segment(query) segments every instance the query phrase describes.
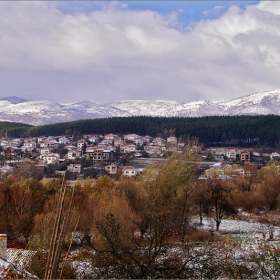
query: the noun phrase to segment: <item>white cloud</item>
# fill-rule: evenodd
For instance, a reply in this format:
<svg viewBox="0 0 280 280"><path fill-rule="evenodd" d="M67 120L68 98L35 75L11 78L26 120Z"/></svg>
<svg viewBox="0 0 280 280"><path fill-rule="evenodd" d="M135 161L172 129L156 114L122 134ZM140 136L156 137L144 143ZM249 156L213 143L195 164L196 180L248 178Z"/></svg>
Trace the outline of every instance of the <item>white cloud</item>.
<svg viewBox="0 0 280 280"><path fill-rule="evenodd" d="M140 50L150 52L157 54L162 54L168 51L173 51L171 50L177 49L176 48L178 44L167 39L161 36L154 36L147 34L144 30L139 28L135 26L128 26L126 29L125 34L128 39Z"/></svg>
<svg viewBox="0 0 280 280"><path fill-rule="evenodd" d="M64 14L58 10L55 2L20 2L0 2L0 72L4 74L6 81L0 81L3 96L9 94L18 95L25 93L27 98L48 99L56 101L102 100L137 99L172 99L182 101L189 101L199 99L209 99L232 98L258 91L279 88L280 60L280 2L262 2L258 5L248 7L244 11L234 5L219 18L200 22L190 30L184 30L173 28L181 24L176 20L179 13L173 12L166 16L150 11L131 11L117 4L102 5L102 9L88 13ZM25 79L19 78L24 75Z"/></svg>
<svg viewBox="0 0 280 280"><path fill-rule="evenodd" d="M221 13L225 12L226 8L226 6L222 6L218 5L220 6L216 6L212 9L211 10L207 10L203 11L204 16L205 15L209 15L207 16L211 15L216 17L220 15L221 15Z"/></svg>
<svg viewBox="0 0 280 280"><path fill-rule="evenodd" d="M256 6L260 9L259 10L268 12L276 15L280 15L280 6L279 2L275 1L260 1L260 3Z"/></svg>

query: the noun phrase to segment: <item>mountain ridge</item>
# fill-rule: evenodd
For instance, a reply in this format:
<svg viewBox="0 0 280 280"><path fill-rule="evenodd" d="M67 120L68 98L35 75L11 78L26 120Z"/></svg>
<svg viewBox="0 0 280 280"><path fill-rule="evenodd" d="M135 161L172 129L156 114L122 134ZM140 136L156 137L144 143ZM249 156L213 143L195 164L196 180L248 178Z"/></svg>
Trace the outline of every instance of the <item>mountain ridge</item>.
<svg viewBox="0 0 280 280"><path fill-rule="evenodd" d="M0 98L0 101L8 101L13 104L16 104L25 102L30 101L16 96L8 96L6 97Z"/></svg>
<svg viewBox="0 0 280 280"><path fill-rule="evenodd" d="M113 117L143 116L190 117L217 116L225 115L229 116L238 115L270 115L268 114L280 115L280 90L275 90L267 91L250 94L242 97L229 100L215 100L211 101L201 100L186 103L169 100L129 100L109 102L102 102L82 101L74 103L59 103L48 101L26 101L15 96L0 98L0 121L6 121L17 122L35 125L39 125L72 121L82 119L89 119ZM14 101L22 101L12 103Z"/></svg>

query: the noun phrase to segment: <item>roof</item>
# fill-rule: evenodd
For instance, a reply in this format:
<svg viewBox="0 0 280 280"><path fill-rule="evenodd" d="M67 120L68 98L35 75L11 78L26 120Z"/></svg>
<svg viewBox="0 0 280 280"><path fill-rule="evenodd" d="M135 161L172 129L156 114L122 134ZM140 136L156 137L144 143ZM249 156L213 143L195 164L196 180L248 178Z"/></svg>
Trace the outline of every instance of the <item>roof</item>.
<svg viewBox="0 0 280 280"><path fill-rule="evenodd" d="M30 273L22 267L19 265L14 264L14 263L2 258L0 258L0 279L38 279L38 277Z"/></svg>
<svg viewBox="0 0 280 280"><path fill-rule="evenodd" d="M7 259L8 261L13 263L14 264L19 265L23 267L27 265L31 260L32 258L36 253L36 251L29 250L23 249L11 248L7 248L6 252L7 254Z"/></svg>
<svg viewBox="0 0 280 280"><path fill-rule="evenodd" d="M113 152L113 149L104 149L103 152L106 153Z"/></svg>
<svg viewBox="0 0 280 280"><path fill-rule="evenodd" d="M59 156L59 154L55 154L54 153L50 154L42 155L42 157L53 157L58 158Z"/></svg>
<svg viewBox="0 0 280 280"><path fill-rule="evenodd" d="M122 146L125 147L123 146L130 147L136 147L136 145L132 143L128 143L124 142L120 145Z"/></svg>
<svg viewBox="0 0 280 280"><path fill-rule="evenodd" d="M134 167L130 166L125 166L124 168L123 166L123 171L126 170L134 170L132 171L138 170Z"/></svg>

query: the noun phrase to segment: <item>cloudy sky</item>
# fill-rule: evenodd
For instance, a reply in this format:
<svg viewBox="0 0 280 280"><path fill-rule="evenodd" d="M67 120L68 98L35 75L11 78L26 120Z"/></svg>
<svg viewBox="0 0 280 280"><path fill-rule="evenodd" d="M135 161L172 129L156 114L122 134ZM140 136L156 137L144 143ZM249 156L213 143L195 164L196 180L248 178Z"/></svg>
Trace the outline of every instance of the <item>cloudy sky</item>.
<svg viewBox="0 0 280 280"><path fill-rule="evenodd" d="M76 102L85 100L96 101L111 101L141 99L149 99L174 100L184 102L199 100L231 99L256 92L280 88L280 2L258 1L161 1L113 1L109 2L85 1L0 1L0 97L15 96L30 100L48 100L58 102Z"/></svg>

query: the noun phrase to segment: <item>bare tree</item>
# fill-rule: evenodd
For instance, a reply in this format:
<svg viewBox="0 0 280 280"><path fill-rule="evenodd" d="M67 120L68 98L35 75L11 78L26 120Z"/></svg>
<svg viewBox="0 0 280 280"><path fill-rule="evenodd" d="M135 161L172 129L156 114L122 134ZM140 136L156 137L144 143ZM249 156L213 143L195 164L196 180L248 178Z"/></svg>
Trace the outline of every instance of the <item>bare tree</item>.
<svg viewBox="0 0 280 280"><path fill-rule="evenodd" d="M213 179L208 179L207 184L208 190L212 204L212 205L214 212L214 218L216 226L216 230L219 231L220 226L221 222L225 215L229 214L233 214L236 213L231 200L231 187L225 182L219 179L215 178Z"/></svg>

